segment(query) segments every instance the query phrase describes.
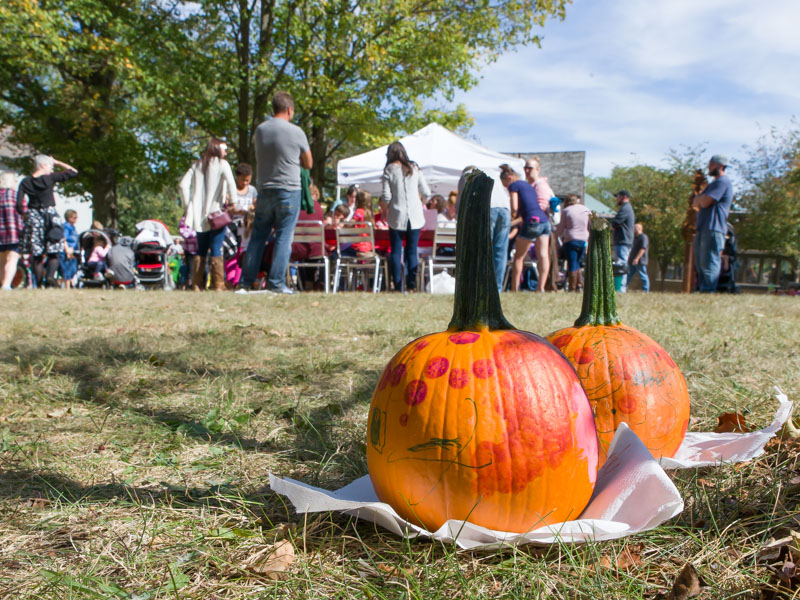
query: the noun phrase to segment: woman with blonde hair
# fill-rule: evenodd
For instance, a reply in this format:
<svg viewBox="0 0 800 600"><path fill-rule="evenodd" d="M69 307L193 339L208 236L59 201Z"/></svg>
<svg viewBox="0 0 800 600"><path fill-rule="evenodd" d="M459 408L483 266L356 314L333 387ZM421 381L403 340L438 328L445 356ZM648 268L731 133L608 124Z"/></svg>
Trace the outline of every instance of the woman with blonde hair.
<svg viewBox="0 0 800 600"><path fill-rule="evenodd" d="M515 252L512 273L512 291L518 291L525 258L532 243L535 244L539 277L537 291L544 292L550 268L550 260L548 252L551 225L549 219L538 203L535 190L528 182L520 180L518 175L509 165L505 164L501 166L500 178L502 185L508 189L510 196L510 202L512 218L511 225L516 225L520 227L515 246Z"/></svg>
<svg viewBox="0 0 800 600"><path fill-rule="evenodd" d="M0 281L2 285L2 290L10 290L17 267L19 256L19 241L23 226L23 219L16 209L16 178L13 173L7 171L0 174Z"/></svg>
<svg viewBox="0 0 800 600"><path fill-rule="evenodd" d="M222 253L225 225L216 226L209 221L209 215L222 212L226 204L226 198L236 193L237 187L231 167L225 159L227 152L227 146L221 139L213 138L208 141L203 153L182 178L180 188L185 213L186 225L197 233L198 252L192 263L192 289L197 291L203 289L205 280L206 257L210 250L211 288L216 291L225 291L225 274Z"/></svg>

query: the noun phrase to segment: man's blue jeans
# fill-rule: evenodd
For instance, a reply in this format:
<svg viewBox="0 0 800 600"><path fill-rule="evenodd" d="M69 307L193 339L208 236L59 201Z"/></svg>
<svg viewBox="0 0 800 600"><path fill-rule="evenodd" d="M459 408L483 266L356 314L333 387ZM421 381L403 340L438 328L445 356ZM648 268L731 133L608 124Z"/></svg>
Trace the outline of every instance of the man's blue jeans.
<svg viewBox="0 0 800 600"><path fill-rule="evenodd" d="M286 271L291 253L291 244L295 227L300 210L301 191L275 188L267 188L259 191L256 206L254 223L243 266L242 286L246 289L250 288L257 277L262 261L265 246L274 227L275 239L268 281L268 288L277 292L286 286Z"/></svg>
<svg viewBox="0 0 800 600"><path fill-rule="evenodd" d="M490 219L495 275L498 291L502 291L508 257L509 235L511 219L509 209L500 207L492 207L490 210Z"/></svg>
<svg viewBox="0 0 800 600"><path fill-rule="evenodd" d="M642 288L644 292L649 292L649 279L647 271L647 266L640 263L636 265L630 264L628 272L626 285L632 281L634 275L638 274L642 282Z"/></svg>
<svg viewBox="0 0 800 600"><path fill-rule="evenodd" d="M716 289L721 267L721 254L724 247L725 237L723 233L706 229L697 231L694 242L694 251L695 267L698 275L699 291L703 293L714 293Z"/></svg>
<svg viewBox="0 0 800 600"><path fill-rule="evenodd" d="M623 244L612 244L612 253L614 262L619 262L627 264L632 246ZM620 292L624 294L627 290L628 273L624 273L622 277Z"/></svg>

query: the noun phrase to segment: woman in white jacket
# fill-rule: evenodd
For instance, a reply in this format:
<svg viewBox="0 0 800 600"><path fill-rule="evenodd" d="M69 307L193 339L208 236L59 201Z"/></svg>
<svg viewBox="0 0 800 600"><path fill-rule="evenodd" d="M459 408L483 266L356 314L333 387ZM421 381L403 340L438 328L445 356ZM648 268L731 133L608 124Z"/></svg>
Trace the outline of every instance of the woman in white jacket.
<svg viewBox="0 0 800 600"><path fill-rule="evenodd" d="M406 289L414 290L416 283L416 274L418 266L417 246L421 230L425 223L422 203L432 194L418 165L410 160L402 143L398 141L390 144L387 150L387 161L382 178L383 190L380 203L381 207L381 214L386 214L390 237L390 256L394 286L394 290L400 292L402 284L402 268L403 240L405 242Z"/></svg>
<svg viewBox="0 0 800 600"><path fill-rule="evenodd" d="M211 286L214 290L225 291L225 279L222 246L224 239L224 227L213 229L208 219L209 214L224 210L227 196L236 192L236 183L230 165L224 160L227 153L227 145L219 139L212 138L208 143L203 153L182 178L180 186L186 225L197 232L198 253L192 262L192 290L200 290L204 288L206 260L209 249L211 254L210 262Z"/></svg>

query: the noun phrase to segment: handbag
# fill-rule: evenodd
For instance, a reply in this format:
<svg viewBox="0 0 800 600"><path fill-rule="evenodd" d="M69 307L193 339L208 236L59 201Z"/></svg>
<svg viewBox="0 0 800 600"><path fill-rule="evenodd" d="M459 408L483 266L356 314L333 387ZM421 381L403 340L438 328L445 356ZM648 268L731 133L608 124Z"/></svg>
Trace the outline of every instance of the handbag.
<svg viewBox="0 0 800 600"><path fill-rule="evenodd" d="M209 214L207 218L210 225L212 229L219 229L224 227L231 223L232 219L229 213L222 211L216 211Z"/></svg>

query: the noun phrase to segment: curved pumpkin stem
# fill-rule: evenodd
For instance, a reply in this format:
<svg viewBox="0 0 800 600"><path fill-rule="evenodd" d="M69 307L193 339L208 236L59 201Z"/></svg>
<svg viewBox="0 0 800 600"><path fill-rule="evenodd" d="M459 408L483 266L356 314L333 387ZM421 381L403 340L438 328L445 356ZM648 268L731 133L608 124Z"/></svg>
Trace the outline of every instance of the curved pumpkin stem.
<svg viewBox="0 0 800 600"><path fill-rule="evenodd" d="M575 323L576 327L587 325L617 325L621 322L617 314L613 276L611 250L611 234L608 222L604 219L592 216L591 220L585 276L585 285L583 295L582 311Z"/></svg>
<svg viewBox="0 0 800 600"><path fill-rule="evenodd" d="M490 208L491 196L494 180L475 168L467 177L467 181L460 197L457 218L456 279L453 316L447 330L461 331L488 328L493 330L514 328L505 318L502 311L494 273L493 250L491 235Z"/></svg>

